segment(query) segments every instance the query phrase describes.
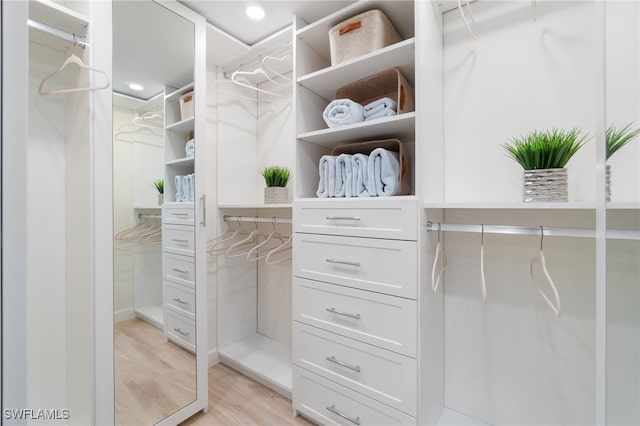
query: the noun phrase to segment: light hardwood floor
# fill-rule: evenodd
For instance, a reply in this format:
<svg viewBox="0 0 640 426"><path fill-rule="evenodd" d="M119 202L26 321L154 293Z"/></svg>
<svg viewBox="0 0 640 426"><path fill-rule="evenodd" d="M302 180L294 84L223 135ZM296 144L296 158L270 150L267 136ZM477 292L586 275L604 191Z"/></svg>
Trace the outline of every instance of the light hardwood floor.
<svg viewBox="0 0 640 426"><path fill-rule="evenodd" d="M165 341L162 331L138 318L116 323L114 335L115 341L116 424L123 426L150 426L195 398L195 364L193 355ZM314 424L301 417L294 417L290 400L223 364L217 364L208 370L209 401L207 413L199 413L187 420L182 425L205 426L261 426L310 425Z"/></svg>

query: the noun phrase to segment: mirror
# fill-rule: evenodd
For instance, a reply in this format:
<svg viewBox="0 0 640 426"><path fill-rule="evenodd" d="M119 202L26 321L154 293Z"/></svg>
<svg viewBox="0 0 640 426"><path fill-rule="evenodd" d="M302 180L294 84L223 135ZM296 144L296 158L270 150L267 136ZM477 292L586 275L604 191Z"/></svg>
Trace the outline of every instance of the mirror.
<svg viewBox="0 0 640 426"><path fill-rule="evenodd" d="M149 425L157 423L196 400L195 311L194 247L188 244L194 240L193 208L194 166L193 155L189 155L188 141L193 138L193 109L189 109L188 93L193 90L194 68L194 24L161 4L148 1L113 1L113 81L114 99L113 124L114 146L114 339L115 425ZM163 211L175 214L174 221L163 220ZM163 193L159 194L159 180L163 180Z"/></svg>

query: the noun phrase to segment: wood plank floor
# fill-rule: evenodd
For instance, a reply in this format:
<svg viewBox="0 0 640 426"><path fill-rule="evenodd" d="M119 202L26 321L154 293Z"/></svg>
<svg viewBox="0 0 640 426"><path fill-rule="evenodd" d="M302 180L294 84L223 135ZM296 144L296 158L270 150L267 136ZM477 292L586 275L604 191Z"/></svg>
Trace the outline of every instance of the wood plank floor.
<svg viewBox="0 0 640 426"><path fill-rule="evenodd" d="M193 355L166 341L161 330L139 319L116 323L114 332L115 344L115 398L116 426L150 426L195 399L195 363ZM294 417L291 401L277 393L223 364L217 364L208 370L209 404L207 413L199 413L187 420L181 425L206 426L244 426L265 425L277 426L314 424L301 417Z"/></svg>

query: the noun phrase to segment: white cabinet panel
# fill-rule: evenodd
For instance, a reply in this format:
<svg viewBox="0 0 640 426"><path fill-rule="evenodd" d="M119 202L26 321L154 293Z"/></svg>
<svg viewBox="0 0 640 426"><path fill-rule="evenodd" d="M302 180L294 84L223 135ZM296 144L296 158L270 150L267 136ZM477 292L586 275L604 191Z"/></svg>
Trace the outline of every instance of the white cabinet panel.
<svg viewBox="0 0 640 426"><path fill-rule="evenodd" d="M416 197L394 197L392 201L384 198L325 200L327 199L314 199L295 201L293 210L294 226L294 232L336 235L411 240L416 240L418 225L418 205Z"/></svg>
<svg viewBox="0 0 640 426"><path fill-rule="evenodd" d="M193 288L188 287L173 283L169 281L164 281L165 295L165 305L170 308L178 311L188 317L195 320L195 294Z"/></svg>
<svg viewBox="0 0 640 426"><path fill-rule="evenodd" d="M293 262L294 275L301 277L334 283L366 290L415 299L417 295L417 242L330 236L307 234L295 234L293 247L295 255Z"/></svg>
<svg viewBox="0 0 640 426"><path fill-rule="evenodd" d="M164 278L187 286L194 287L195 285L195 261L192 257L169 254L164 254L163 259Z"/></svg>
<svg viewBox="0 0 640 426"><path fill-rule="evenodd" d="M399 411L315 374L298 367L294 367L294 387L295 391L293 400L294 408L320 424L331 425L358 426L379 425L391 426L396 425L416 425L416 418Z"/></svg>
<svg viewBox="0 0 640 426"><path fill-rule="evenodd" d="M177 225L165 225L163 228L163 251L165 252L189 256L194 256L195 252L195 235L193 226Z"/></svg>
<svg viewBox="0 0 640 426"><path fill-rule="evenodd" d="M417 301L384 295L295 277L293 288L293 319L298 321L386 349L409 356L415 357L417 352L416 344L417 336Z"/></svg>
<svg viewBox="0 0 640 426"><path fill-rule="evenodd" d="M416 415L417 397L417 370L416 359L378 348L313 327L295 322L294 327L294 336L293 357L296 365L319 374L377 400L412 415Z"/></svg>
<svg viewBox="0 0 640 426"><path fill-rule="evenodd" d="M194 225L195 221L195 212L193 203L165 203L163 206L163 223L168 224L173 224Z"/></svg>
<svg viewBox="0 0 640 426"><path fill-rule="evenodd" d="M196 334L195 333L195 322L180 314L168 309L167 308L165 321L166 321L165 331L168 339L193 352L195 351Z"/></svg>

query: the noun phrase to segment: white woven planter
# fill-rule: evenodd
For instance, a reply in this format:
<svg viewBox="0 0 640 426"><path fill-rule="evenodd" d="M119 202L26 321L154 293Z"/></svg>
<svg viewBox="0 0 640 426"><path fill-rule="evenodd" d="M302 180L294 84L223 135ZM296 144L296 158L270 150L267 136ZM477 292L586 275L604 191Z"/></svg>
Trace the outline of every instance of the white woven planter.
<svg viewBox="0 0 640 426"><path fill-rule="evenodd" d="M164 194L160 193L158 195L158 205L161 206L163 205L164 201Z"/></svg>
<svg viewBox="0 0 640 426"><path fill-rule="evenodd" d="M568 177L566 168L557 168L555 169L524 170L523 195L523 202L568 202Z"/></svg>
<svg viewBox="0 0 640 426"><path fill-rule="evenodd" d="M606 201L611 201L611 197L612 193L611 188L611 167L610 165L606 165L606 184L605 188L606 194Z"/></svg>
<svg viewBox="0 0 640 426"><path fill-rule="evenodd" d="M264 200L265 204L285 204L289 203L289 192L287 187L264 187Z"/></svg>

